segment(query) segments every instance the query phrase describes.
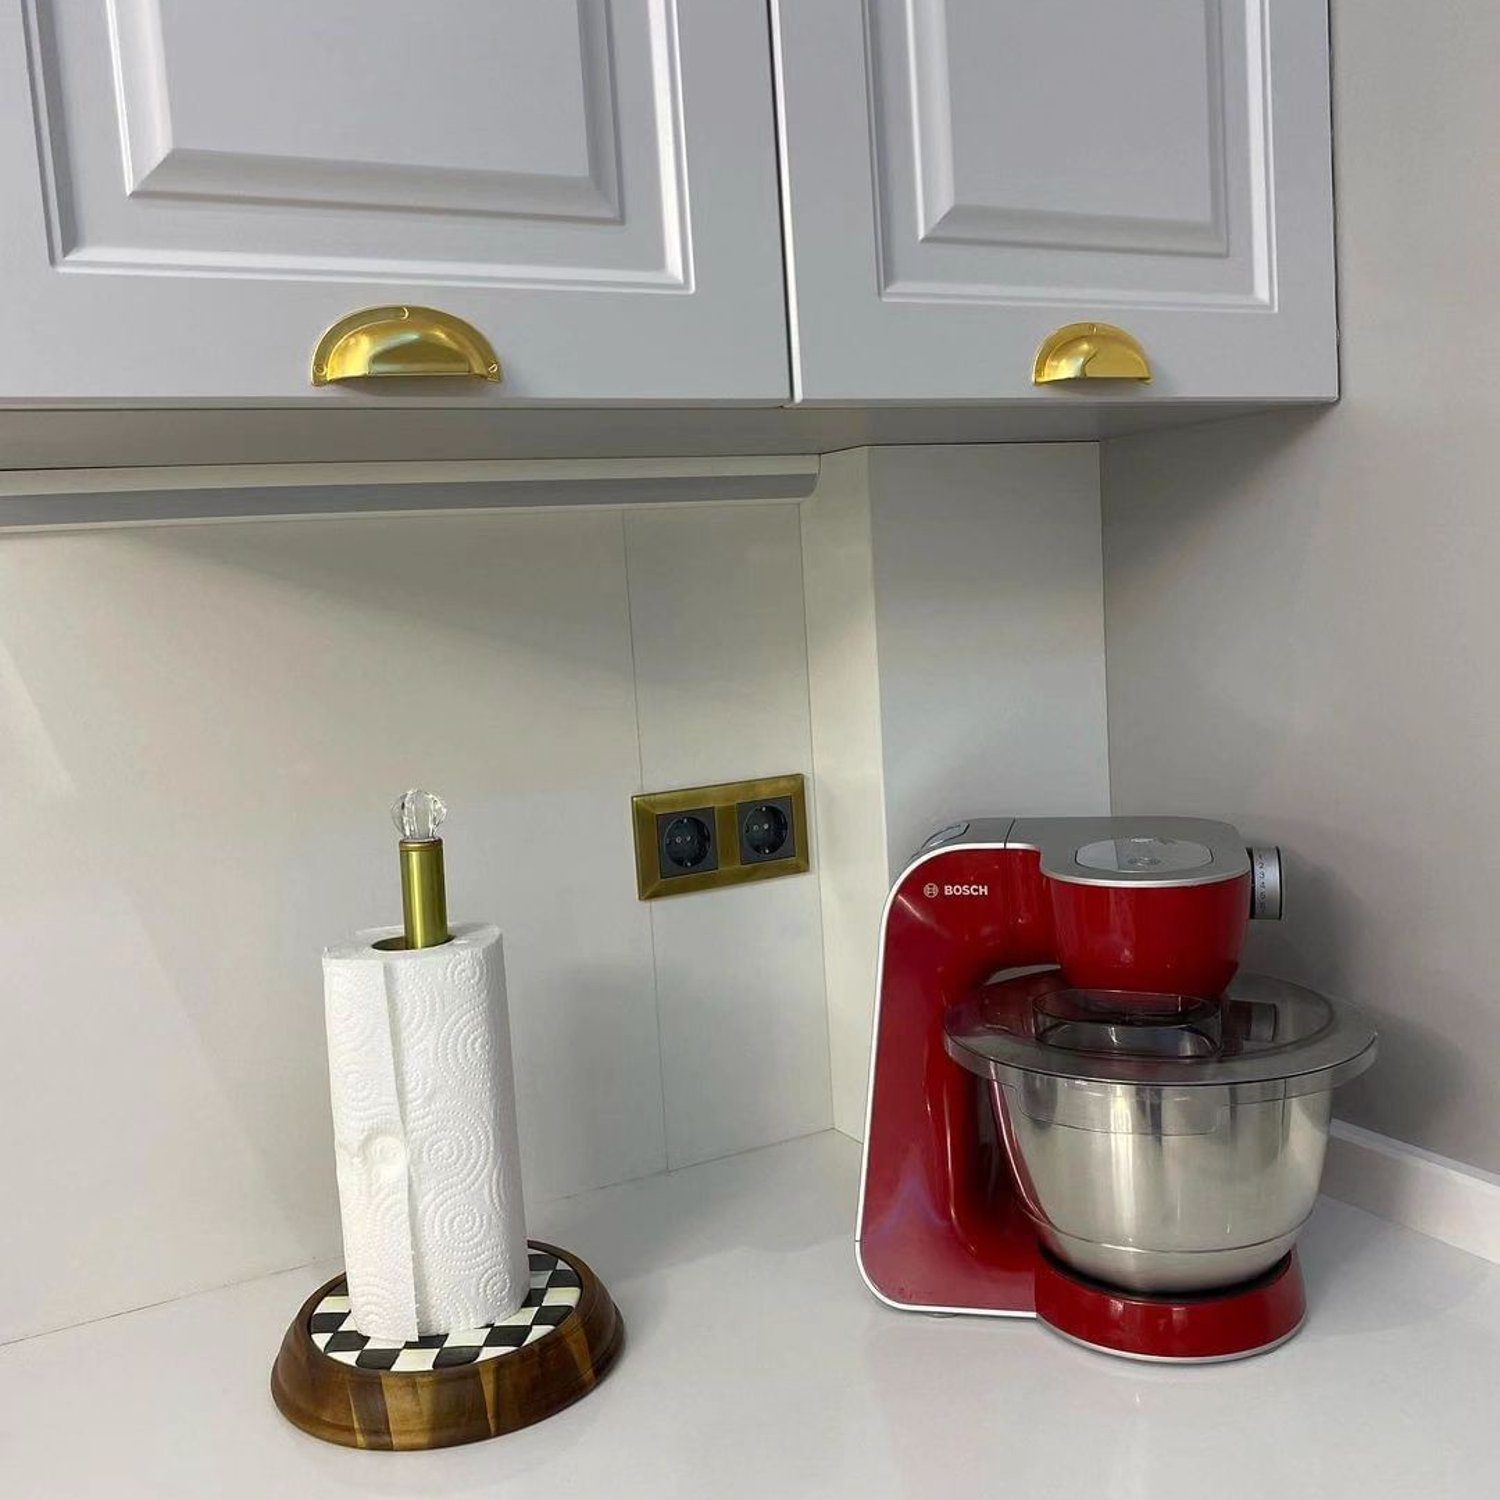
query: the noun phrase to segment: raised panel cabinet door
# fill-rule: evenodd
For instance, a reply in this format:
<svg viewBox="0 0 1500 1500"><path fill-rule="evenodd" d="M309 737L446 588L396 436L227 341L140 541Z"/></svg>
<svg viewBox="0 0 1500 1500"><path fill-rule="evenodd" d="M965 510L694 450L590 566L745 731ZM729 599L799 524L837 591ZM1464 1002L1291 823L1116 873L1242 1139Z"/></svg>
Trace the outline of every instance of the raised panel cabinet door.
<svg viewBox="0 0 1500 1500"><path fill-rule="evenodd" d="M1326 0L773 0L796 396L803 401L1325 399L1337 394ZM1152 382L1088 379L1036 386L1031 374L1040 342L1060 326L1105 321L1134 334L1152 363Z"/></svg>
<svg viewBox="0 0 1500 1500"><path fill-rule="evenodd" d="M788 383L768 14L759 0L135 0L17 0L0 8L0 181L6 203L0 262L6 313L0 352L0 402L622 402L652 400L781 402ZM396 379L312 389L311 354L325 328L362 307L432 305L474 324L496 349L502 382Z"/></svg>

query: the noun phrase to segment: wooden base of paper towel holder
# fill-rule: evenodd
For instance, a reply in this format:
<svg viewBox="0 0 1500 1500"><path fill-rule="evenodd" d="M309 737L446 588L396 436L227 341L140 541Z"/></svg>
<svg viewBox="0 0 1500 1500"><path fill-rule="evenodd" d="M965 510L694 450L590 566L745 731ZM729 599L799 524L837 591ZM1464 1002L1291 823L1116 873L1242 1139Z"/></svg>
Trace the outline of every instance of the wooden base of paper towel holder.
<svg viewBox="0 0 1500 1500"><path fill-rule="evenodd" d="M317 1438L351 1447L380 1450L419 1450L462 1444L501 1435L538 1422L587 1395L613 1366L624 1344L624 1324L606 1289L583 1261L553 1246L532 1240L531 1250L556 1258L576 1273L580 1286L577 1303L549 1333L497 1357L431 1370L362 1369L333 1357L315 1344L311 1322L321 1303L341 1287L342 1275L327 1283L309 1298L288 1328L271 1374L271 1392L278 1408L294 1425Z"/></svg>

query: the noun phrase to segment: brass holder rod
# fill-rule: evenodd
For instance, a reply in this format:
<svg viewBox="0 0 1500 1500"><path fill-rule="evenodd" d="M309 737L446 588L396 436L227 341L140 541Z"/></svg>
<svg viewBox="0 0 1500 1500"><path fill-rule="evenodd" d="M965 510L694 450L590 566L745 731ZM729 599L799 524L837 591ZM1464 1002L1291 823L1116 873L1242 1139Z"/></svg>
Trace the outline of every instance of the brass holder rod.
<svg viewBox="0 0 1500 1500"><path fill-rule="evenodd" d="M452 939L448 924L442 840L435 838L423 840L400 840L400 852L405 946L410 950L442 945Z"/></svg>

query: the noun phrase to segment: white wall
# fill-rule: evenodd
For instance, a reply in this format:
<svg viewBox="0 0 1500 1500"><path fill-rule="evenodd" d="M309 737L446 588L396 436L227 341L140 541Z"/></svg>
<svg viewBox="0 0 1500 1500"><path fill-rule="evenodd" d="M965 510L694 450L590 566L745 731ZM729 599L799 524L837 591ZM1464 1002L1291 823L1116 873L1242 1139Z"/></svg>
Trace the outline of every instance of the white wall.
<svg viewBox="0 0 1500 1500"><path fill-rule="evenodd" d="M1344 401L1326 414L1275 416L1105 443L1103 452L1112 770L1116 811L1204 813L1234 819L1250 839L1282 843L1288 860L1288 920L1253 932L1250 960L1373 1006L1384 1034L1381 1062L1339 1098L1339 1110L1375 1130L1492 1170L1500 1167L1500 1009L1493 982L1500 960L1500 687L1500 508L1497 504L1495 425L1500 406L1499 198L1493 184L1500 9L1451 3L1416 7L1393 0L1333 0L1335 108Z"/></svg>
<svg viewBox="0 0 1500 1500"><path fill-rule="evenodd" d="M1096 444L1075 443L891 448L871 450L871 531L890 873L897 874L933 829L957 819L979 815L1103 814L1109 808L1098 462Z"/></svg>
<svg viewBox="0 0 1500 1500"><path fill-rule="evenodd" d="M0 902L5 918L0 1103L7 1139L0 1199L0 1340L335 1253L337 1229L321 1018L320 947L358 927L399 918L399 887L386 804L406 784L429 784L449 798L450 910L496 920L505 931L527 1194L536 1201L824 1127L830 1120L817 880L807 877L644 905L636 902L628 799L641 788L812 769L796 506L750 506L176 528L5 539L0 545Z"/></svg>
<svg viewBox="0 0 1500 1500"><path fill-rule="evenodd" d="M1098 814L1109 810L1109 793L1097 450L1090 444L877 448L826 460L818 489L803 507L815 764L817 772L835 1124L849 1134L862 1135L875 978L875 938L888 885L927 835L946 822L983 815Z"/></svg>

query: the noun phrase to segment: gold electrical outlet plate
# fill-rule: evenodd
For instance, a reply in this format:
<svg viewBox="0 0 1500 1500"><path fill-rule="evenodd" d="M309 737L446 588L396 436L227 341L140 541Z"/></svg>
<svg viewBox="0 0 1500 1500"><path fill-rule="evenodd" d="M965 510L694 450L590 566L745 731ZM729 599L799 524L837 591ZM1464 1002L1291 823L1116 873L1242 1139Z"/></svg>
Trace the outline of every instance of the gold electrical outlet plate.
<svg viewBox="0 0 1500 1500"><path fill-rule="evenodd" d="M799 774L636 795L632 802L639 900L648 900L802 873L810 869L809 840L804 777ZM705 826L712 813L712 844L702 863L713 868L685 867L680 874L665 869L663 819L696 812ZM778 853L742 859L744 848L741 811L748 804L764 804L790 813L785 856Z"/></svg>

